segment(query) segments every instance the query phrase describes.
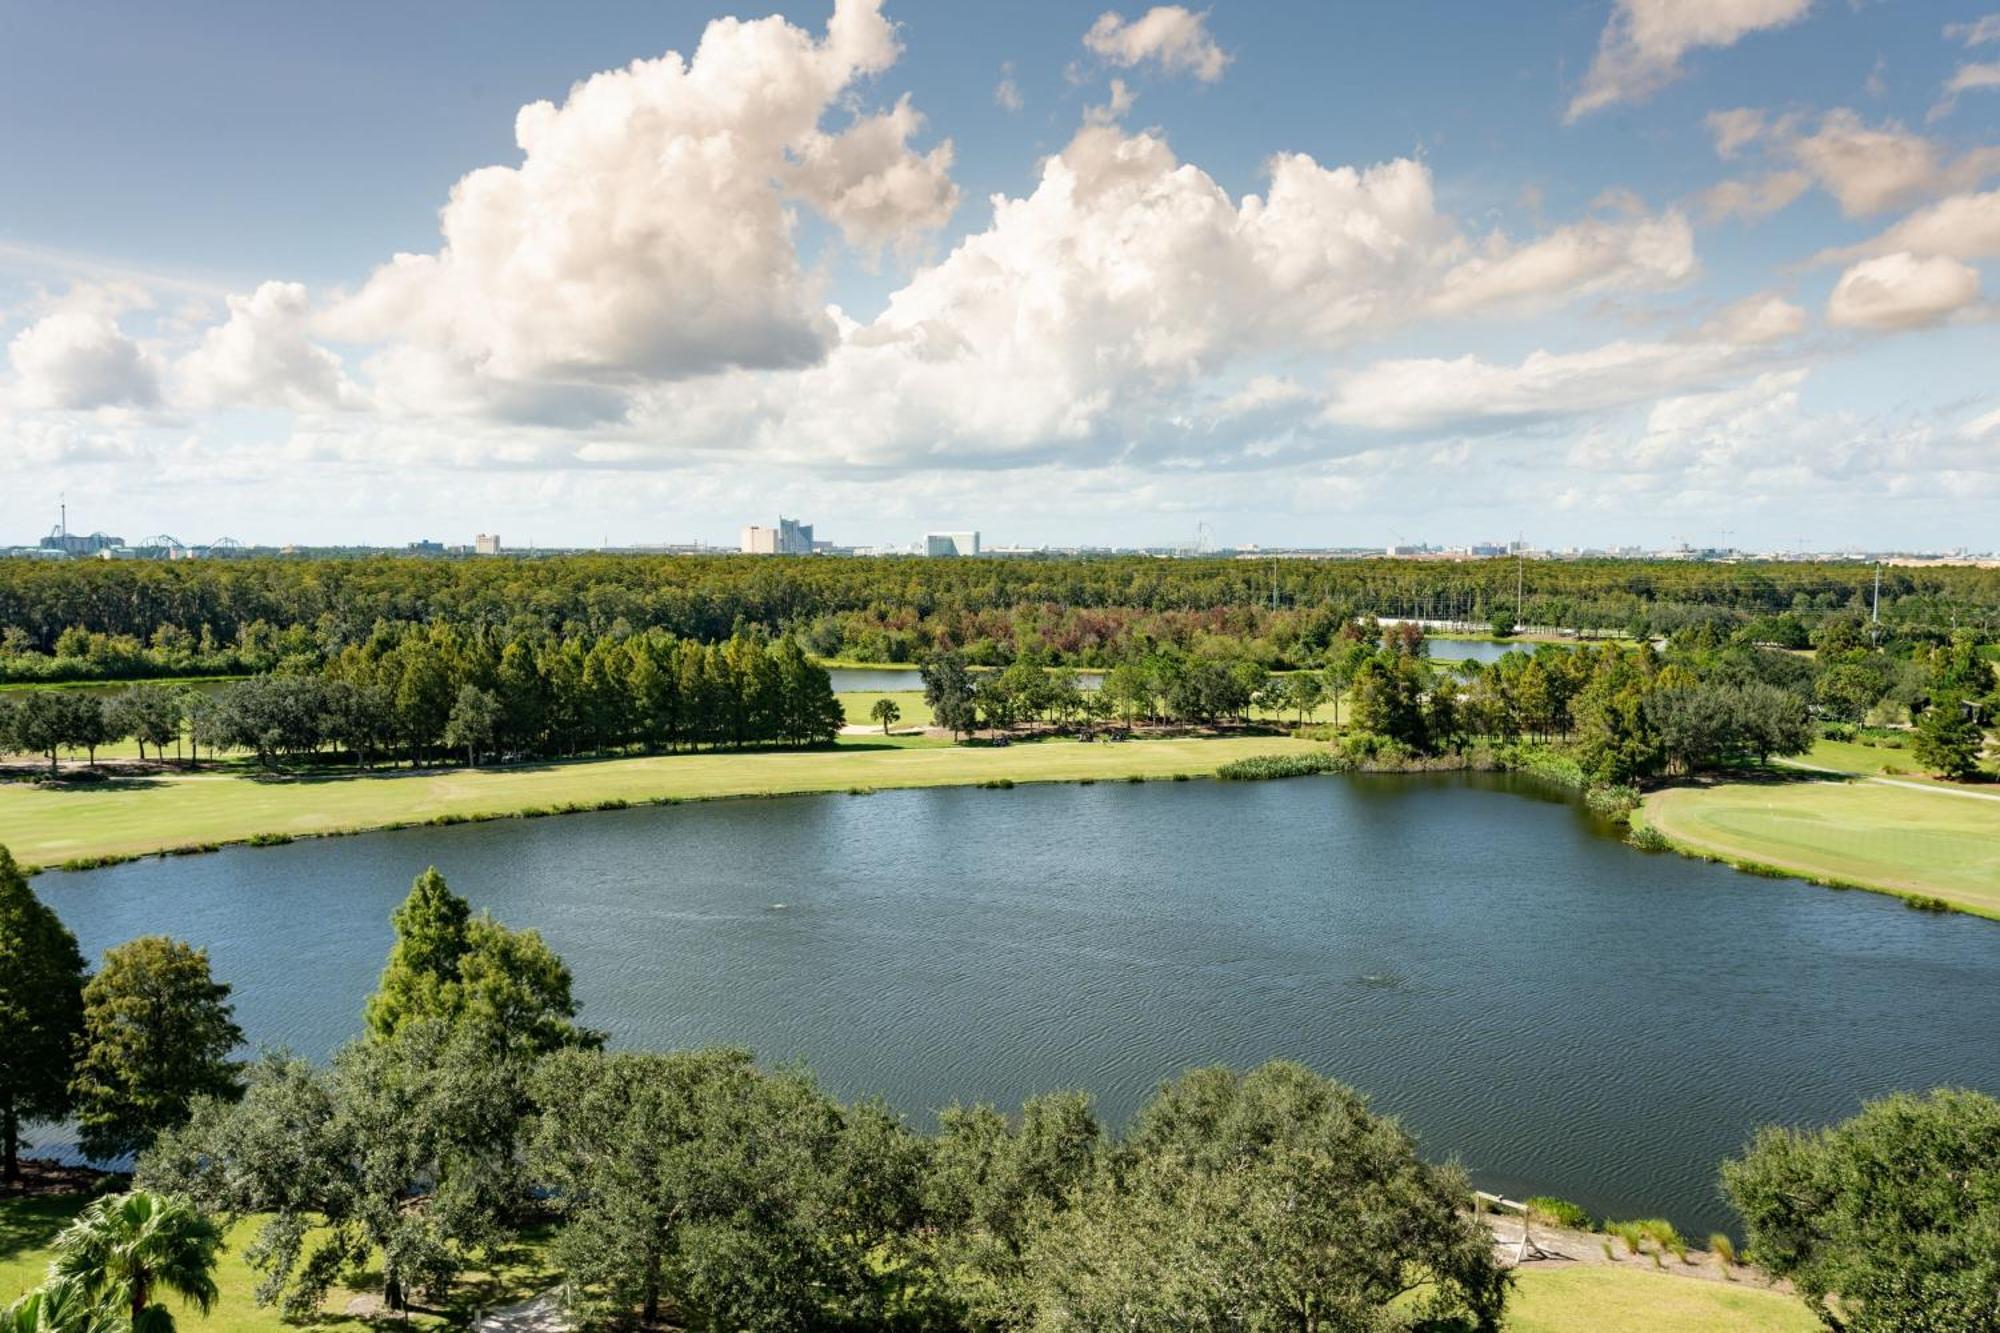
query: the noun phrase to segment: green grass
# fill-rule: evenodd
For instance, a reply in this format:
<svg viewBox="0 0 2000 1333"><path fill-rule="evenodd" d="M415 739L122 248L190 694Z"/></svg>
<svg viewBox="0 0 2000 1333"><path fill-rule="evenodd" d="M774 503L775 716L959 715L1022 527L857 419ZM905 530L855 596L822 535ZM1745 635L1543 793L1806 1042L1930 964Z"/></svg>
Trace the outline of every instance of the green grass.
<svg viewBox="0 0 2000 1333"><path fill-rule="evenodd" d="M504 1251L492 1271L465 1273L446 1308L390 1326L420 1330L466 1324L471 1313L526 1299L554 1285L558 1277L544 1263L547 1235L538 1230ZM81 1195L0 1200L0 1308L42 1281L52 1254L49 1246L56 1233L84 1206ZM303 1326L282 1323L276 1308L259 1308L252 1294L260 1278L246 1263L243 1254L257 1230L254 1221L232 1227L216 1273L221 1299L207 1318L169 1299L178 1328L192 1333L277 1333ZM343 1313L348 1302L358 1293L379 1291L379 1273L350 1274L347 1285L331 1293L313 1329L362 1333L382 1325Z"/></svg>
<svg viewBox="0 0 2000 1333"><path fill-rule="evenodd" d="M1810 753L1801 759L1801 763L1845 773L1864 776L1888 776L1907 781L1934 782L1922 769L1907 747L1908 736L1903 736L1905 743L1900 749L1878 744L1871 747L1858 741L1819 740ZM1984 768L1989 777L1994 773L1990 761ZM1938 782L1940 786L1964 785Z"/></svg>
<svg viewBox="0 0 2000 1333"><path fill-rule="evenodd" d="M972 784L1004 779L1016 782L1168 778L1187 773L1210 775L1222 764L1253 755L1316 751L1311 743L1268 736L1083 743L1060 741L993 747L880 745L879 738L856 737L831 751L708 753L519 766L275 779L240 771L168 775L71 789L47 789L23 783L0 784L0 839L24 864L48 866L90 857L142 855L187 845L239 842L260 834L302 836L561 809L721 797Z"/></svg>
<svg viewBox="0 0 2000 1333"><path fill-rule="evenodd" d="M1735 863L1899 894L1933 896L1967 911L2000 918L2000 803L1950 794L1860 782L1798 780L1732 783L1661 790L1646 798L1642 817L1677 845Z"/></svg>
<svg viewBox="0 0 2000 1333"><path fill-rule="evenodd" d="M1663 1275L1625 1263L1611 1266L1580 1265L1562 1268L1529 1268L1522 1271L1509 1301L1503 1327L1510 1333L1813 1333L1821 1327L1797 1297L1763 1288L1750 1281L1723 1283Z"/></svg>

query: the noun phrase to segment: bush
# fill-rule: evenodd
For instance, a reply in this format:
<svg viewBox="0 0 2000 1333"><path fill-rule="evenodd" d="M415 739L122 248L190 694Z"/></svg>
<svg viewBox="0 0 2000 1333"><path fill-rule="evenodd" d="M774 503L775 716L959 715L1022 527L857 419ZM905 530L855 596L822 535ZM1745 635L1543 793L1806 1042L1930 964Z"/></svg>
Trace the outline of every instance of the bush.
<svg viewBox="0 0 2000 1333"><path fill-rule="evenodd" d="M1726 1233L1712 1233L1708 1240L1708 1247L1726 1273L1737 1261L1734 1243Z"/></svg>
<svg viewBox="0 0 2000 1333"><path fill-rule="evenodd" d="M1582 1207L1570 1201L1552 1196L1534 1196L1526 1200L1530 1218L1535 1221L1572 1230L1587 1231L1592 1230L1592 1218Z"/></svg>
<svg viewBox="0 0 2000 1333"><path fill-rule="evenodd" d="M1337 771L1338 767L1334 754L1322 753L1252 756L1224 764L1217 769L1215 776L1223 781L1259 781L1311 775Z"/></svg>
<svg viewBox="0 0 2000 1333"><path fill-rule="evenodd" d="M1586 806L1599 817L1618 822L1626 822L1641 803L1641 795L1635 787L1619 784L1598 784L1586 789L1584 796Z"/></svg>
<svg viewBox="0 0 2000 1333"><path fill-rule="evenodd" d="M1656 828L1644 824L1631 827L1627 836L1628 843L1641 850L1651 852L1665 852L1673 850L1669 839Z"/></svg>

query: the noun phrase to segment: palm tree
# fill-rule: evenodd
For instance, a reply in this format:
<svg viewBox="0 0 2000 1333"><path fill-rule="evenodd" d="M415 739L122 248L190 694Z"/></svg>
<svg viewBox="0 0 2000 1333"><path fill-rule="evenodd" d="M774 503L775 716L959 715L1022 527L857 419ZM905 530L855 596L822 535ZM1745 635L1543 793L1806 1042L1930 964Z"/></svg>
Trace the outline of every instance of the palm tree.
<svg viewBox="0 0 2000 1333"><path fill-rule="evenodd" d="M889 734L891 725L901 718L900 708L896 702L885 697L876 700L871 708L871 716L882 723L885 736Z"/></svg>
<svg viewBox="0 0 2000 1333"><path fill-rule="evenodd" d="M0 1333L113 1333L119 1321L114 1311L93 1302L80 1284L71 1279L52 1277L40 1287L27 1292L0 1313Z"/></svg>
<svg viewBox="0 0 2000 1333"><path fill-rule="evenodd" d="M171 1311L153 1299L157 1291L172 1291L205 1315L211 1310L219 1293L212 1273L222 1237L219 1227L185 1198L135 1191L98 1200L58 1236L50 1272L52 1281L70 1280L98 1307L130 1314L130 1333L173 1333L175 1325Z"/></svg>

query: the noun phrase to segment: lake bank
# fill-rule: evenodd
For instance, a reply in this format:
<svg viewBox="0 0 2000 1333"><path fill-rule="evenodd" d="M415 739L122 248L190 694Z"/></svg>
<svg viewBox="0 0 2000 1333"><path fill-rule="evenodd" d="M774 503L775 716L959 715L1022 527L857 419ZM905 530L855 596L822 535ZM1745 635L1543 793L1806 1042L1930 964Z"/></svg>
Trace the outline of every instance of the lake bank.
<svg viewBox="0 0 2000 1333"><path fill-rule="evenodd" d="M0 839L24 866L46 866L204 849L235 843L357 833L434 822L462 822L676 801L917 787L1016 783L1145 780L1211 776L1219 765L1254 755L1321 751L1325 747L1277 735L1243 736L972 746L878 744L857 736L831 750L693 753L469 769L389 770L320 776L266 775L247 770L173 772L85 787L49 788L27 783L0 784Z"/></svg>

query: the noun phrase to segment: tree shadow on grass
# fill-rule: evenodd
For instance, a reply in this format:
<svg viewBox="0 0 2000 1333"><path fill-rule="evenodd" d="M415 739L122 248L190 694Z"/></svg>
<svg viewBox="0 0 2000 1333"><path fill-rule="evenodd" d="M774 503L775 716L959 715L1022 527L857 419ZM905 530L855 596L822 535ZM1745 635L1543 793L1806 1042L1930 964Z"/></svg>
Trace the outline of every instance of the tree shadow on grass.
<svg viewBox="0 0 2000 1333"><path fill-rule="evenodd" d="M0 1260L7 1260L28 1251L46 1248L60 1231L81 1212L91 1196L83 1193L37 1194L0 1198Z"/></svg>

